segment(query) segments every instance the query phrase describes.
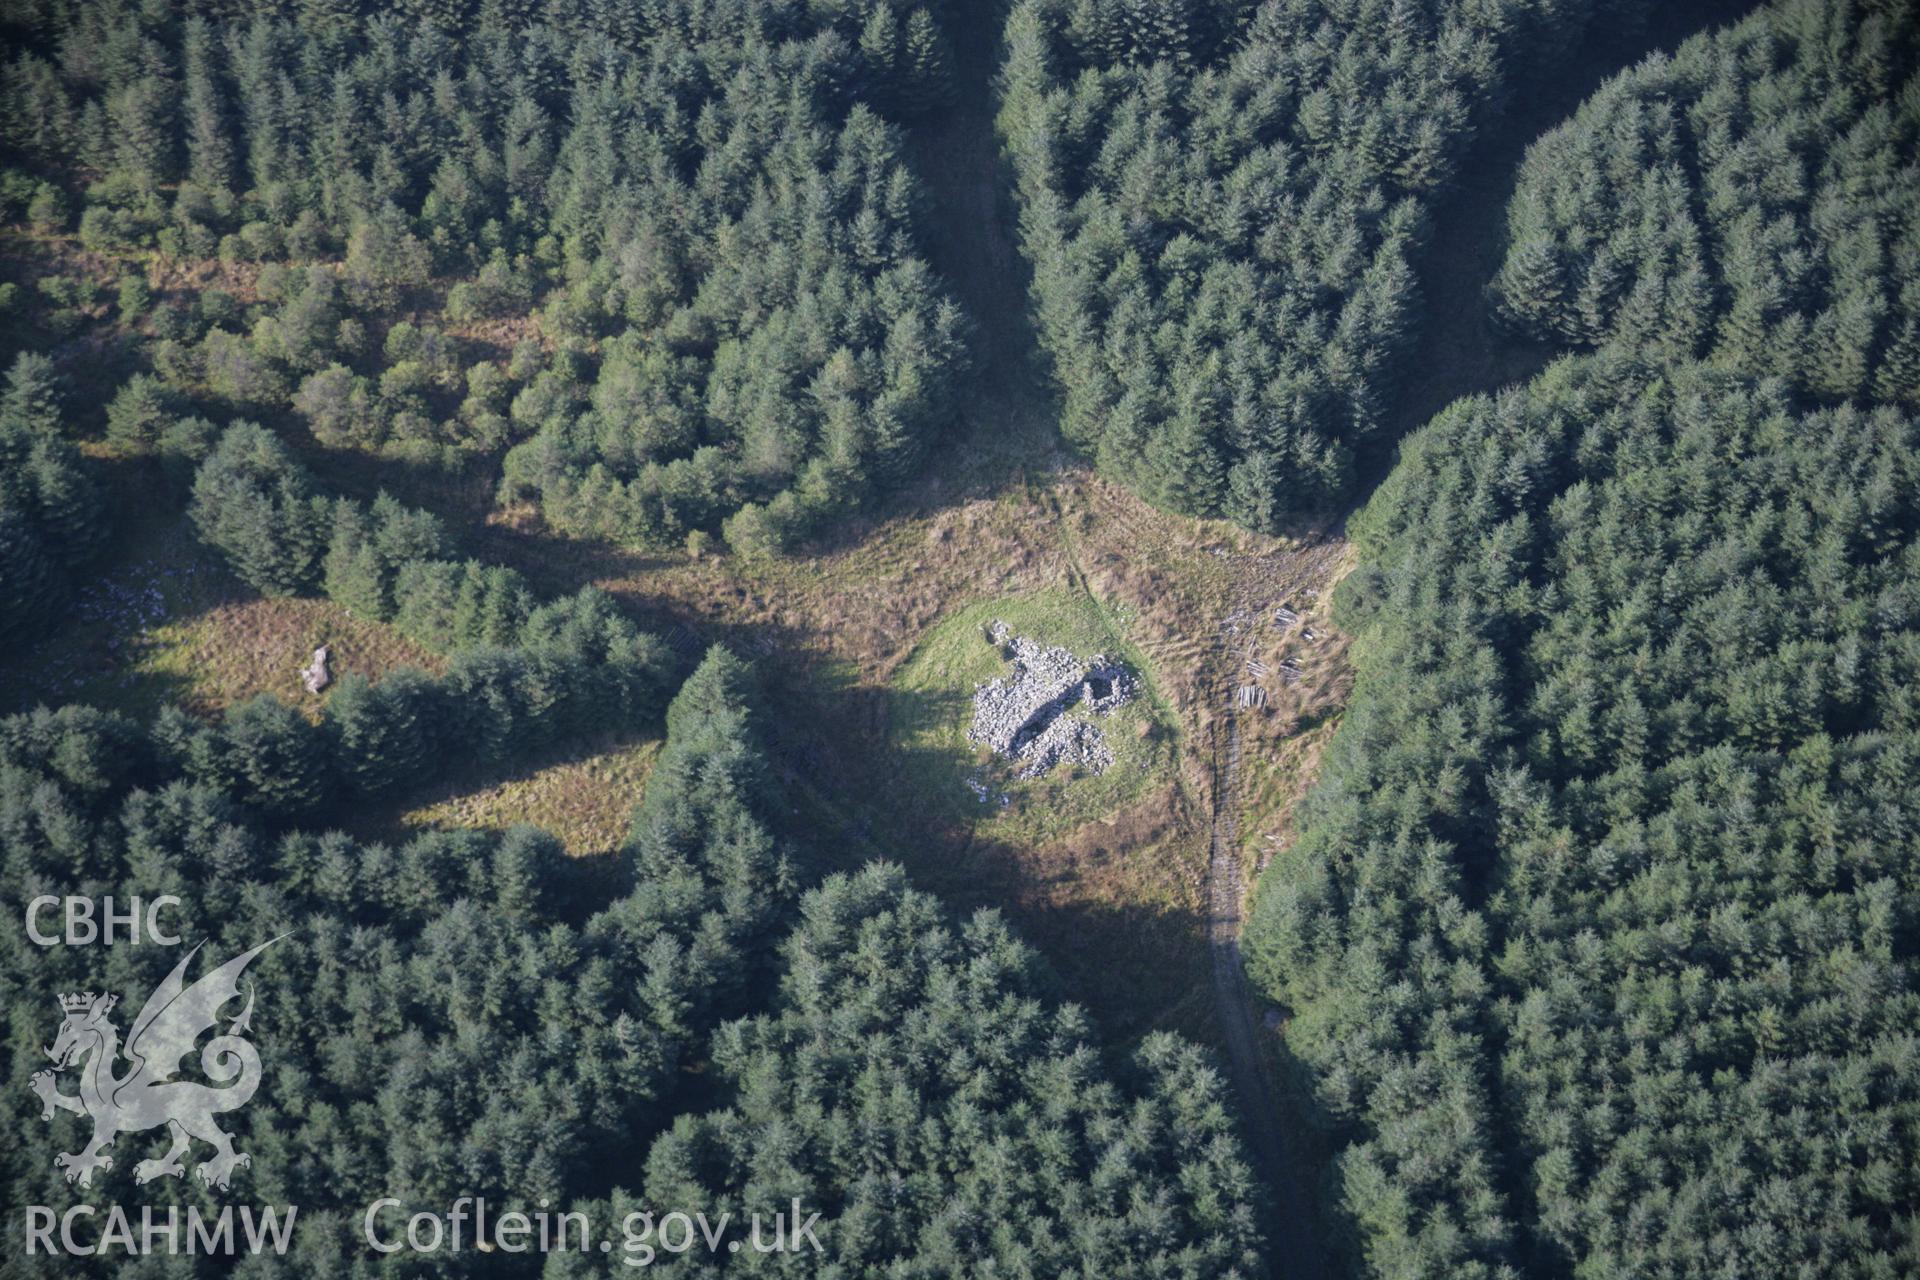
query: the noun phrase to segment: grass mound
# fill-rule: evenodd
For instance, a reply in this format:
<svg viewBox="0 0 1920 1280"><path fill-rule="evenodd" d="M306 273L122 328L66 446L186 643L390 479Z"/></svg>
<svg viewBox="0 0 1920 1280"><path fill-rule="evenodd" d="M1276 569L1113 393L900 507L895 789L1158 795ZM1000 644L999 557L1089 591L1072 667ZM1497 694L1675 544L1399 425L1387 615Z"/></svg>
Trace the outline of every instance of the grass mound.
<svg viewBox="0 0 1920 1280"><path fill-rule="evenodd" d="M1084 592L1062 588L977 603L952 614L932 630L892 680L889 719L892 748L907 792L898 799L930 823L972 825L982 837L1024 846L1043 842L1115 813L1170 774L1175 753L1172 717L1142 656L1098 602ZM968 738L976 686L1010 673L1010 666L985 632L993 620L1005 621L1013 634L1069 649L1082 658L1101 653L1133 670L1141 684L1135 698L1098 722L1114 753L1114 764L1096 774L1065 762L1038 779L1019 779L1020 762L1002 758Z"/></svg>

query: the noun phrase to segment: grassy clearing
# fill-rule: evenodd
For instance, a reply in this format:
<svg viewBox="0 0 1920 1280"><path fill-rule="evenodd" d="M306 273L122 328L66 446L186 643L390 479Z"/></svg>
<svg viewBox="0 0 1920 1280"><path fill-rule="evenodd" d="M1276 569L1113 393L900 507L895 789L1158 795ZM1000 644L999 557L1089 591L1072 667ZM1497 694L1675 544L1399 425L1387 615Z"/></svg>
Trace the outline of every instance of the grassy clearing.
<svg viewBox="0 0 1920 1280"><path fill-rule="evenodd" d="M544 828L562 840L575 856L609 853L624 842L634 806L638 803L662 745L657 739L614 746L583 758L552 764L527 774L471 789L452 786L399 816L398 826L404 830L474 828L498 831L523 823Z"/></svg>
<svg viewBox="0 0 1920 1280"><path fill-rule="evenodd" d="M498 512L482 533L488 555L517 565L549 592L595 582L662 633L685 627L703 644L723 640L761 665L770 741L794 806L792 828L824 868L855 868L878 856L902 863L917 886L939 893L958 911L997 906L1045 953L1070 997L1090 1007L1115 1044L1158 1026L1213 1040L1206 945L1207 821L1221 720L1248 657L1300 656L1309 675L1293 685L1268 676L1273 701L1255 725L1243 719L1248 751L1283 750L1285 737L1316 722L1344 693L1344 641L1281 635L1272 611L1284 603L1312 616L1345 561L1345 543L1319 530L1280 540L1167 514L1070 463L1047 465L1018 449L1026 434L1015 428L1005 451L931 466L917 486L797 557L761 563L577 543L548 535L528 513ZM1004 810L980 804L965 782L983 763L965 737L973 686L1006 670L979 630L998 615L1020 632L1088 654L1103 651L1144 673L1151 695L1137 709L1155 725L1147 770L1020 784L1028 794ZM972 406L968 419L981 437L991 437L992 407Z"/></svg>
<svg viewBox="0 0 1920 1280"><path fill-rule="evenodd" d="M439 671L443 660L383 623L357 618L331 601L316 599L265 599L253 597L196 543L183 521L156 525L149 539L129 538L135 552L80 589L67 621L53 636L13 656L0 669L7 710L79 701L145 717L169 702L209 715L261 692L272 693L316 716L323 700L305 692L298 673L318 645L331 646L335 677L351 670L374 677L405 663Z"/></svg>
<svg viewBox="0 0 1920 1280"><path fill-rule="evenodd" d="M890 698L890 731L908 809L933 821L969 825L982 838L1028 845L1056 839L1091 821L1111 817L1172 771L1171 715L1154 685L1153 674L1139 652L1111 627L1107 614L1083 591L1059 588L969 605L936 626L893 679ZM1115 763L1097 776L1065 763L1036 780L1019 780L1016 763L995 758L983 747L967 740L976 685L1008 674L1011 668L983 633L993 620L1005 620L1014 633L1088 657L1102 653L1127 664L1141 679L1141 695L1099 723L1114 751Z"/></svg>
<svg viewBox="0 0 1920 1280"><path fill-rule="evenodd" d="M1021 855L1025 883L1007 911L1048 958L1071 996L1093 1009L1105 1033L1123 1043L1154 1029L1171 1029L1204 1040L1214 1035L1212 998L1202 937L1205 868L1197 814L1178 785L1170 781L1157 786L1119 813L1084 824L1069 837Z"/></svg>
<svg viewBox="0 0 1920 1280"><path fill-rule="evenodd" d="M1243 660L1235 681L1258 684L1267 693L1266 705L1240 713L1242 745L1239 791L1240 816L1238 842L1247 884L1252 884L1276 850L1290 841L1294 809L1318 777L1322 755L1336 728L1352 685L1352 638L1334 628L1329 618L1332 588L1354 562L1351 554L1342 554L1333 561L1322 585L1311 592L1294 592L1290 600L1302 616L1292 625L1266 625L1230 646ZM1253 675L1253 663L1266 669L1266 675ZM1298 672L1291 680L1286 677L1289 666Z"/></svg>
<svg viewBox="0 0 1920 1280"><path fill-rule="evenodd" d="M329 646L334 678L350 672L375 677L408 664L436 673L445 668L443 658L411 641L386 624L357 618L336 603L320 599L252 599L221 604L201 616L156 628L150 635L154 653L146 665L152 676L177 688L176 699L193 710L212 712L261 693L269 693L317 718L326 696L307 694L299 674L316 647Z"/></svg>
<svg viewBox="0 0 1920 1280"><path fill-rule="evenodd" d="M1337 713L1285 737L1265 742L1258 751L1243 752L1241 769L1242 807L1239 834L1243 862L1249 870L1249 881L1263 869L1277 845L1290 837L1292 813L1318 776L1320 758L1338 723Z"/></svg>

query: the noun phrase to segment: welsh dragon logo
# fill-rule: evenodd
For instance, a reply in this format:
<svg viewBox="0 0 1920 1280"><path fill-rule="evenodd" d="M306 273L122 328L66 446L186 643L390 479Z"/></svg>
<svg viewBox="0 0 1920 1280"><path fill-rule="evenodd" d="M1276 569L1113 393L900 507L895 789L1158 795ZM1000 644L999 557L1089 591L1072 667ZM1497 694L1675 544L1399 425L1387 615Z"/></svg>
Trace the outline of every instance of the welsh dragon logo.
<svg viewBox="0 0 1920 1280"><path fill-rule="evenodd" d="M92 1118L92 1139L76 1154L61 1153L53 1158L69 1182L89 1187L95 1169L111 1169L114 1161L105 1152L118 1135L167 1125L173 1143L161 1158L140 1160L134 1170L137 1184L162 1176L182 1177L191 1138L211 1145L217 1154L197 1164L196 1175L210 1187L226 1190L236 1167L250 1165L250 1156L234 1151L231 1138L216 1125L215 1116L241 1108L253 1097L262 1075L258 1052L242 1033L249 1031L254 999L249 982L245 1006L226 1031L206 1044L200 1059L204 1074L222 1087L172 1079L202 1033L215 1026L220 1008L239 995L240 974L277 938L246 951L187 987L182 976L199 948L197 944L151 994L133 1024L123 1053L133 1066L117 1077L113 1070L120 1051L120 1033L109 1016L119 998L110 994L77 993L59 997L64 1020L48 1055L56 1068L34 1073L30 1086L43 1102L43 1120L51 1120L57 1108ZM78 1096L58 1092L57 1073L79 1064Z"/></svg>

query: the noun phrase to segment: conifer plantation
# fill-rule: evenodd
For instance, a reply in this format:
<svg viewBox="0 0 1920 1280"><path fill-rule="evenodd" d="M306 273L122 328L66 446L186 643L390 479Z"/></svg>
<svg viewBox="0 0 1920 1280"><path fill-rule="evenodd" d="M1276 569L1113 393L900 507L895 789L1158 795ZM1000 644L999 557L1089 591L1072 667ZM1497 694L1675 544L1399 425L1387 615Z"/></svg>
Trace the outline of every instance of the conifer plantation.
<svg viewBox="0 0 1920 1280"><path fill-rule="evenodd" d="M1816 400L1920 405L1920 288L1913 263L1920 252L1920 216L1913 170L1920 115L1913 78L1920 69L1920 18L1910 5L1859 1L1784 3L1624 74L1532 149L1510 211L1509 254L1495 284L1499 308L1512 324L1538 336L1584 346L1631 342L1661 360L1697 358L1783 379Z"/></svg>
<svg viewBox="0 0 1920 1280"><path fill-rule="evenodd" d="M288 825L284 790L297 777L367 768L385 755L330 723L316 732L284 707L249 706L230 713L215 742L77 707L0 720L0 791L8 882L36 893L177 894L224 956L278 936L259 981L275 1007L256 1035L273 1077L234 1134L253 1159L256 1198L299 1205L317 1220L276 1273L318 1276L354 1245L358 1209L384 1194L435 1204L466 1193L564 1200L594 1177L610 1151L664 1128L681 1086L681 1065L721 1020L742 1010L793 892L792 857L765 828L737 660L717 649L674 700L670 752L611 874L620 891L596 906L556 840L534 829L424 834L397 848ZM11 932L3 965L10 1058L22 1065L39 1056L50 990L151 989L179 957L160 947L64 948L52 955ZM73 1195L44 1154L38 1103L8 1111L5 1168L10 1191L35 1203L59 1204ZM130 1158L111 1173L118 1194L133 1196ZM190 1189L160 1180L161 1203L192 1199ZM246 770L275 767L272 787ZM186 1273L215 1273L204 1257ZM239 761L220 749L244 744Z"/></svg>
<svg viewBox="0 0 1920 1280"><path fill-rule="evenodd" d="M1354 523L1365 566L1343 585L1342 610L1371 646L1353 702L1291 849L1264 875L1249 933L1254 974L1297 1013L1288 1041L1315 1072L1315 1102L1347 1141L1337 1163L1338 1193L1371 1274L1534 1272L1875 1275L1909 1254L1920 1101L1910 909L1920 885L1912 828L1920 805L1920 727L1915 708L1920 552L1915 420L1892 407L1797 410L1778 384L1689 365L1665 370L1605 355L1562 363L1529 387L1457 404L1409 442L1401 466Z"/></svg>
<svg viewBox="0 0 1920 1280"><path fill-rule="evenodd" d="M744 3L424 5L409 13L322 4L171 12L100 0L13 14L21 46L0 71L5 142L29 163L93 177L77 202L55 184L16 183L30 220L50 232L76 226L86 248L152 250L163 263L216 259L252 283L262 306L211 293L152 315L154 382L131 394L152 400L167 386L257 412L291 406L319 442L420 456L508 449L502 496L533 501L559 529L657 545L726 526L730 541L753 554L774 553L909 476L951 415L950 380L963 358L963 320L918 252L920 197L892 122L932 108L949 92L944 38L928 8ZM508 365L474 361L481 335L520 335ZM157 404L119 434L128 443L154 442Z"/></svg>
<svg viewBox="0 0 1920 1280"><path fill-rule="evenodd" d="M1350 523L1363 564L1340 588L1339 615L1366 646L1354 698L1291 846L1263 876L1246 938L1256 980L1295 1013L1287 1040L1312 1078L1313 1108L1336 1152L1331 1192L1358 1274L1894 1276L1914 1269L1920 1144L1914 905L1920 886L1920 726L1913 697L1920 654L1920 435L1901 351L1916 280L1910 228L1920 197L1913 114L1914 25L1903 6L1784 3L1622 74L1530 153L1511 206L1509 255L1490 291L1510 322L1599 352L1563 360L1529 385L1458 402L1406 442L1398 467Z"/></svg>
<svg viewBox="0 0 1920 1280"><path fill-rule="evenodd" d="M1920 1267L1920 12L1890 0L1055 0L13 0L0 6L0 885L0 1160L6 1276L283 1277L781 1276L854 1280L1895 1280ZM169 1073L135 1018L184 957L194 978L272 939ZM147 1214L297 1208L287 1249L135 1247ZM420 1246L410 1215L580 1214L585 1242ZM70 909L162 898L183 941L71 938ZM197 1125L229 1062L228 1155ZM108 1020L107 1089L66 1049ZM133 1246L102 1238L109 1206L133 1223Z"/></svg>
<svg viewBox="0 0 1920 1280"><path fill-rule="evenodd" d="M8 881L38 893L175 893L214 920L211 945L231 953L276 936L273 1029L257 1036L282 1102L251 1107L234 1135L261 1173L255 1195L302 1206L300 1247L264 1273L320 1276L359 1249L360 1209L383 1195L426 1206L482 1194L498 1203L574 1202L614 1223L644 1203L749 1214L800 1195L829 1219L822 1235L856 1271L986 1265L1092 1275L1262 1275L1253 1191L1216 1073L1196 1047L1164 1034L1147 1042L1122 1076L1111 1076L1080 1012L1053 999L1043 965L989 912L962 924L884 865L800 895L811 860L775 827L785 807L756 726L754 672L726 649L713 649L665 709L666 746L613 867L579 872L555 839L535 829L424 834L398 848L290 826L285 791L299 777L361 771L393 754L392 740L361 741L332 716L318 731L278 704L248 704L199 737L77 707L0 719L0 802ZM13 1060L30 1062L50 991L153 986L175 958L159 948L66 949L50 980L46 952L12 933L0 970ZM5 1176L13 1192L55 1205L71 1194L45 1161L38 1104L9 1115ZM703 1114L690 1065L711 1055L745 1108ZM445 689L438 721L454 724L489 701L485 692ZM911 1175L911 1196L879 1189L895 1173ZM587 1266L563 1256L557 1275Z"/></svg>
<svg viewBox="0 0 1920 1280"><path fill-rule="evenodd" d="M0 409L0 642L14 643L37 638L50 628L71 600L73 571L85 569L103 548L111 518L92 472L64 432L54 372L46 358L22 352L9 371Z"/></svg>
<svg viewBox="0 0 1920 1280"><path fill-rule="evenodd" d="M1509 79L1526 68L1539 75L1595 21L1631 21L1633 0L1579 0L1564 4L1282 0L1185 4L1170 0L1022 0L1008 22L1002 126L1017 173L1023 243L1032 265L1036 323L1061 394L1061 429L1109 475L1158 505L1266 530L1349 495L1357 458L1392 446L1382 435L1418 311L1414 260L1424 246L1428 201L1447 184L1478 129L1499 119Z"/></svg>

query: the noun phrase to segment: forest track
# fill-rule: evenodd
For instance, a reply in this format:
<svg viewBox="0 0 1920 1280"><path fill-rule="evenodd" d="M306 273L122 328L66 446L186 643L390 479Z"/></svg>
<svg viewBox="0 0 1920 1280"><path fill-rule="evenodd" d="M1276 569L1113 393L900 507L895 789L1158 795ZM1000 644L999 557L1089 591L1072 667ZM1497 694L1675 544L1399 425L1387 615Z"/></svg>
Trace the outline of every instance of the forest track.
<svg viewBox="0 0 1920 1280"><path fill-rule="evenodd" d="M1275 1274L1294 1280L1319 1280L1327 1274L1315 1227L1315 1207L1300 1176L1300 1162L1283 1121L1284 1112L1272 1081L1261 1060L1258 1019L1254 997L1246 976L1239 943L1246 886L1237 847L1241 734L1229 683L1220 690L1225 719L1215 730L1214 784L1210 817L1208 883L1208 943L1218 1025L1226 1051L1229 1078L1240 1103L1242 1129L1277 1212L1265 1225Z"/></svg>

